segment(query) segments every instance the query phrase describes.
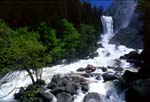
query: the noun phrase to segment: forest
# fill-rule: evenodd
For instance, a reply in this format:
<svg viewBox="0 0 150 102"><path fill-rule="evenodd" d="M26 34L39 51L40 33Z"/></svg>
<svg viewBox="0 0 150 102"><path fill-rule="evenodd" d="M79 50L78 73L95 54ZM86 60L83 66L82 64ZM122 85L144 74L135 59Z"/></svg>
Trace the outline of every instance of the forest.
<svg viewBox="0 0 150 102"><path fill-rule="evenodd" d="M43 67L48 66L54 65L61 62L61 60L65 59L71 62L72 61L79 58L85 58L97 48L97 39L101 30L100 23L100 16L102 15L103 11L102 7L98 8L92 8L90 4L85 2L81 3L77 0L67 0L69 1L63 0L65 1L49 1L45 2L41 1L35 2L37 1L29 2L17 1L13 2L1 1L0 5L6 4L0 8L6 9L5 12L1 13L0 16L1 17L0 24L0 64L1 70L0 68L0 73L3 74L13 70L26 70L32 78L33 84L35 81L29 69L33 69L37 74L37 80L40 75L37 73L39 69ZM38 2L47 3L45 7L45 5L38 4ZM81 14L79 16L78 12L79 10ZM63 4L66 3L66 5Z"/></svg>

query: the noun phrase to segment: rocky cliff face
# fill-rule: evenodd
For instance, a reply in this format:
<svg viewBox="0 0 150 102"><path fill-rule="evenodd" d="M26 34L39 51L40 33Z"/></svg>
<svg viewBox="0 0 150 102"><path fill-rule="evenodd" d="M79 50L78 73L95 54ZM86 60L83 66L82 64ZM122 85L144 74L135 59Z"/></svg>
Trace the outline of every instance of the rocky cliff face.
<svg viewBox="0 0 150 102"><path fill-rule="evenodd" d="M137 48L142 48L142 37L139 32L140 32L140 29L142 24L143 23L139 22L139 13L138 15L135 11L136 7L136 0L113 0L112 4L110 6L106 12L105 14L108 15L112 16L114 21L114 27L116 35L110 40L110 44L111 43L119 45L121 44L122 45L126 45L128 47L134 48L139 49Z"/></svg>

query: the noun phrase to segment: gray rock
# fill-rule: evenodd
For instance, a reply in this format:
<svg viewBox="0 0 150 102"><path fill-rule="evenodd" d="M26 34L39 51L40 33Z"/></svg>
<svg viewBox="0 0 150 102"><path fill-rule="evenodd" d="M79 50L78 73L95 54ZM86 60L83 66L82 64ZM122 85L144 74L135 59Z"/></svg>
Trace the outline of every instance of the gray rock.
<svg viewBox="0 0 150 102"><path fill-rule="evenodd" d="M101 102L101 99L100 94L96 93L92 92L94 93L88 93L84 98L83 102Z"/></svg>
<svg viewBox="0 0 150 102"><path fill-rule="evenodd" d="M107 70L107 68L103 67L100 69L104 72L108 71Z"/></svg>
<svg viewBox="0 0 150 102"><path fill-rule="evenodd" d="M131 83L132 88L137 91L140 95L145 96L150 96L150 79L140 79L138 80L137 80Z"/></svg>
<svg viewBox="0 0 150 102"><path fill-rule="evenodd" d="M78 68L77 71L80 72L85 71L85 68Z"/></svg>
<svg viewBox="0 0 150 102"><path fill-rule="evenodd" d="M57 102L73 102L73 96L72 98L71 94L63 92L58 94L57 93L56 99L57 97Z"/></svg>
<svg viewBox="0 0 150 102"><path fill-rule="evenodd" d="M114 75L112 75L110 74L106 73L102 75L104 80L104 82L109 81L111 81L116 79L118 78Z"/></svg>
<svg viewBox="0 0 150 102"><path fill-rule="evenodd" d="M82 85L81 88L82 91L86 92L90 89L89 88L88 84L84 84L86 85Z"/></svg>
<svg viewBox="0 0 150 102"><path fill-rule="evenodd" d="M54 95L50 93L44 93L43 96L43 102L49 102L53 100Z"/></svg>

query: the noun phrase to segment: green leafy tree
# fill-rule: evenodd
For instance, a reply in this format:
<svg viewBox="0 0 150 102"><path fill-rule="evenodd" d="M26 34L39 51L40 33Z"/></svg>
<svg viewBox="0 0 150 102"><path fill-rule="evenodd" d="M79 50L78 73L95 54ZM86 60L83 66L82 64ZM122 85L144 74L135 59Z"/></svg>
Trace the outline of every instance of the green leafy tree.
<svg viewBox="0 0 150 102"><path fill-rule="evenodd" d="M63 47L66 51L65 52L65 56L68 58L73 58L78 55L77 49L79 45L80 34L73 25L73 24L68 22L67 20L63 19L61 22L61 28L62 30L60 34L61 34L61 40L64 46Z"/></svg>
<svg viewBox="0 0 150 102"><path fill-rule="evenodd" d="M94 51L96 48L97 39L95 38L97 38L96 31L94 27L95 26L90 25L86 25L82 24L80 27L80 35L81 33L80 41L80 45L78 50L79 50L80 57L82 57L82 55L86 56L90 53Z"/></svg>
<svg viewBox="0 0 150 102"><path fill-rule="evenodd" d="M0 20L0 74L3 74L9 72L11 70L12 70L13 67L11 66L12 62L11 59L12 61L11 57L12 53L10 49L10 42L12 37L16 35L15 31L10 28L3 20Z"/></svg>
<svg viewBox="0 0 150 102"><path fill-rule="evenodd" d="M28 32L27 30L23 29L24 34L23 34L19 32L17 36L13 37L11 40L11 44L10 48L12 52L11 59L12 57L14 64L13 62L13 66L15 65L16 68L22 69L27 71L29 75L32 80L33 84L38 79L39 79L40 74L42 74L43 73L39 73L39 69L45 66L47 62L50 62L51 60L51 56L49 54L45 53L46 47L41 44L38 40L39 40L39 34L35 32ZM36 80L35 80L33 76L33 72L35 74L36 78ZM16 31L20 31L22 30L18 30Z"/></svg>
<svg viewBox="0 0 150 102"><path fill-rule="evenodd" d="M63 46L61 42L60 43L60 39L58 39L56 32L57 31L53 29L45 23L41 23L37 30L40 35L40 41L48 48L46 49L47 53L49 53L52 57L53 62L54 62L63 58L64 54L62 53L64 53L64 49L61 47Z"/></svg>

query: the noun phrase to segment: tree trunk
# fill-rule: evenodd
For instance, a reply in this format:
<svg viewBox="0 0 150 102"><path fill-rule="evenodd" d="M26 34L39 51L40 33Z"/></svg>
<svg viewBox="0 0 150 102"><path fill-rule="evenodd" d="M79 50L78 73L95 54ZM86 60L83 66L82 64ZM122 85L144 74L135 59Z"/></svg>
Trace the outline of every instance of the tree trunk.
<svg viewBox="0 0 150 102"><path fill-rule="evenodd" d="M31 79L33 84L35 84L35 81L33 76L30 70L28 69L25 70L28 72L28 73Z"/></svg>

